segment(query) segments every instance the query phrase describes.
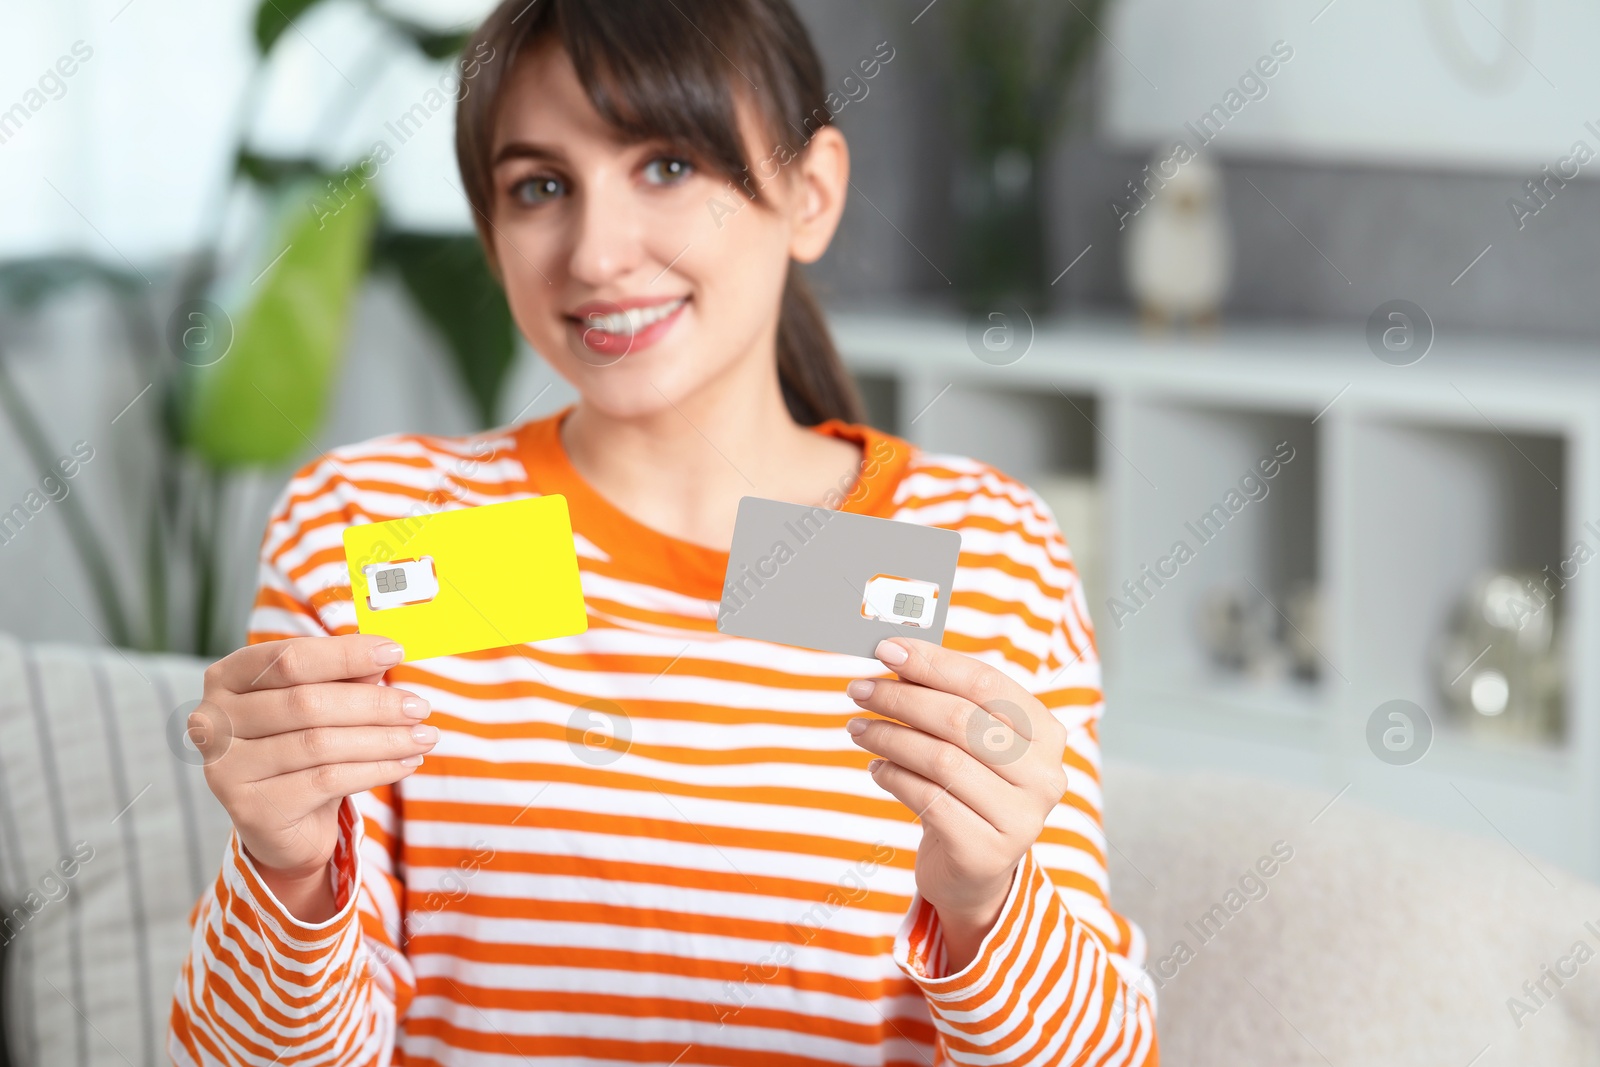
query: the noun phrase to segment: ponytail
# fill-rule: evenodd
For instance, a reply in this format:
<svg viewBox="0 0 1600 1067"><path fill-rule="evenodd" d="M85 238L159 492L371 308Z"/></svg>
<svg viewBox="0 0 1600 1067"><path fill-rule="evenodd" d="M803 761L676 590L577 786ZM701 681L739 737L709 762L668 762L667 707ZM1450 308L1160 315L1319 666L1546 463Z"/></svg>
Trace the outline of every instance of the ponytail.
<svg viewBox="0 0 1600 1067"><path fill-rule="evenodd" d="M856 424L865 421L865 412L858 392L834 344L823 313L797 264L791 263L783 296L777 336L777 363L780 384L785 402L792 417L802 426L812 426L833 418Z"/></svg>

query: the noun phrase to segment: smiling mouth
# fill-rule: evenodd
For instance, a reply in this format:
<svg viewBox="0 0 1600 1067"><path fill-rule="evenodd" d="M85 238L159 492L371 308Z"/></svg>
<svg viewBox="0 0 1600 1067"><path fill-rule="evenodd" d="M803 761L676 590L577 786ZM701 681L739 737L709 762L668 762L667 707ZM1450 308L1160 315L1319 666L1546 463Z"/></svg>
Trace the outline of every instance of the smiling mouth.
<svg viewBox="0 0 1600 1067"><path fill-rule="evenodd" d="M590 330L625 338L636 336L653 325L671 317L689 301L684 297L653 306L634 308L612 313L595 313L582 317L572 316L572 320Z"/></svg>

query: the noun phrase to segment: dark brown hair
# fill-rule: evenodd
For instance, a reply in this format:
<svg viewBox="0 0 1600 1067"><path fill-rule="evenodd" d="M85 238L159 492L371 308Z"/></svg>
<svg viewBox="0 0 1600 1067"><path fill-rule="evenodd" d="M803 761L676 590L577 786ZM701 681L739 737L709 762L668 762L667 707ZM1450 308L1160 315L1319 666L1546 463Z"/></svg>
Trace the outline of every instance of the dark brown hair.
<svg viewBox="0 0 1600 1067"><path fill-rule="evenodd" d="M690 155L698 165L730 179L729 205L739 196L760 204L738 119L738 101L752 100L775 144L769 164L792 161L804 151L815 131L831 122L820 60L807 30L787 0L503 0L477 30L463 55L481 60L470 90L458 99L456 137L457 161L480 236L493 261L490 222L495 201L492 174L493 138L503 87L518 57L548 38L560 41L596 111L624 136L638 141L662 138ZM800 425L814 425L832 417L858 423L865 418L859 396L836 350L823 315L797 263L791 262L782 300L777 343L779 377L787 408Z"/></svg>

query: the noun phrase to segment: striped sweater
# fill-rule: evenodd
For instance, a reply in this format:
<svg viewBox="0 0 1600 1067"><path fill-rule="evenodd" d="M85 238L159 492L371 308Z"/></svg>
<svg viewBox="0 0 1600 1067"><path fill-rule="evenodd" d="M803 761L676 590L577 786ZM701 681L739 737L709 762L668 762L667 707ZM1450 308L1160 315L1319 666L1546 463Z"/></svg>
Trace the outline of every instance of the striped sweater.
<svg viewBox="0 0 1600 1067"><path fill-rule="evenodd" d="M864 460L843 509L959 531L963 540L943 644L998 667L1032 690L1068 728L1068 789L1018 870L998 921L966 968L946 968L937 913L915 891L913 868L921 829L910 811L875 785L843 725L859 710L843 691L850 678L885 674L876 661L720 635L714 624L729 556L655 532L621 513L584 482L561 448L558 416L471 438L397 436L336 450L300 471L277 506L265 536L250 641L354 632L355 616L340 536L346 526L555 492L568 498L589 618L585 635L400 665L386 679L430 700L441 740L413 777L345 801L332 875L338 914L320 925L298 922L271 894L234 838L219 876L195 909L193 944L177 987L169 1047L177 1064L899 1064L1154 1064L1158 1059L1141 932L1109 908L1098 778L1099 669L1085 602L1065 543L1046 506L1025 486L972 459L929 454L873 429L831 421L817 430L861 445Z"/></svg>

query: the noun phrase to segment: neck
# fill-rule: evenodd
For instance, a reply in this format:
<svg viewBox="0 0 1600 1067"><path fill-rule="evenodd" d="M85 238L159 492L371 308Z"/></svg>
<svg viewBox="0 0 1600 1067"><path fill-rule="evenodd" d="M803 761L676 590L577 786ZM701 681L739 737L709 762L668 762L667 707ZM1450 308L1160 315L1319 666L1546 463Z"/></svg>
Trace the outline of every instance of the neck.
<svg viewBox="0 0 1600 1067"><path fill-rule="evenodd" d="M856 450L845 442L825 437L795 423L783 400L774 357L761 359L747 359L698 390L679 398L667 387L660 392L670 399L641 415L614 415L582 399L562 426L562 442L575 468L605 499L641 523L684 540L721 549L729 547L739 498L752 495L814 504L855 461Z"/></svg>

